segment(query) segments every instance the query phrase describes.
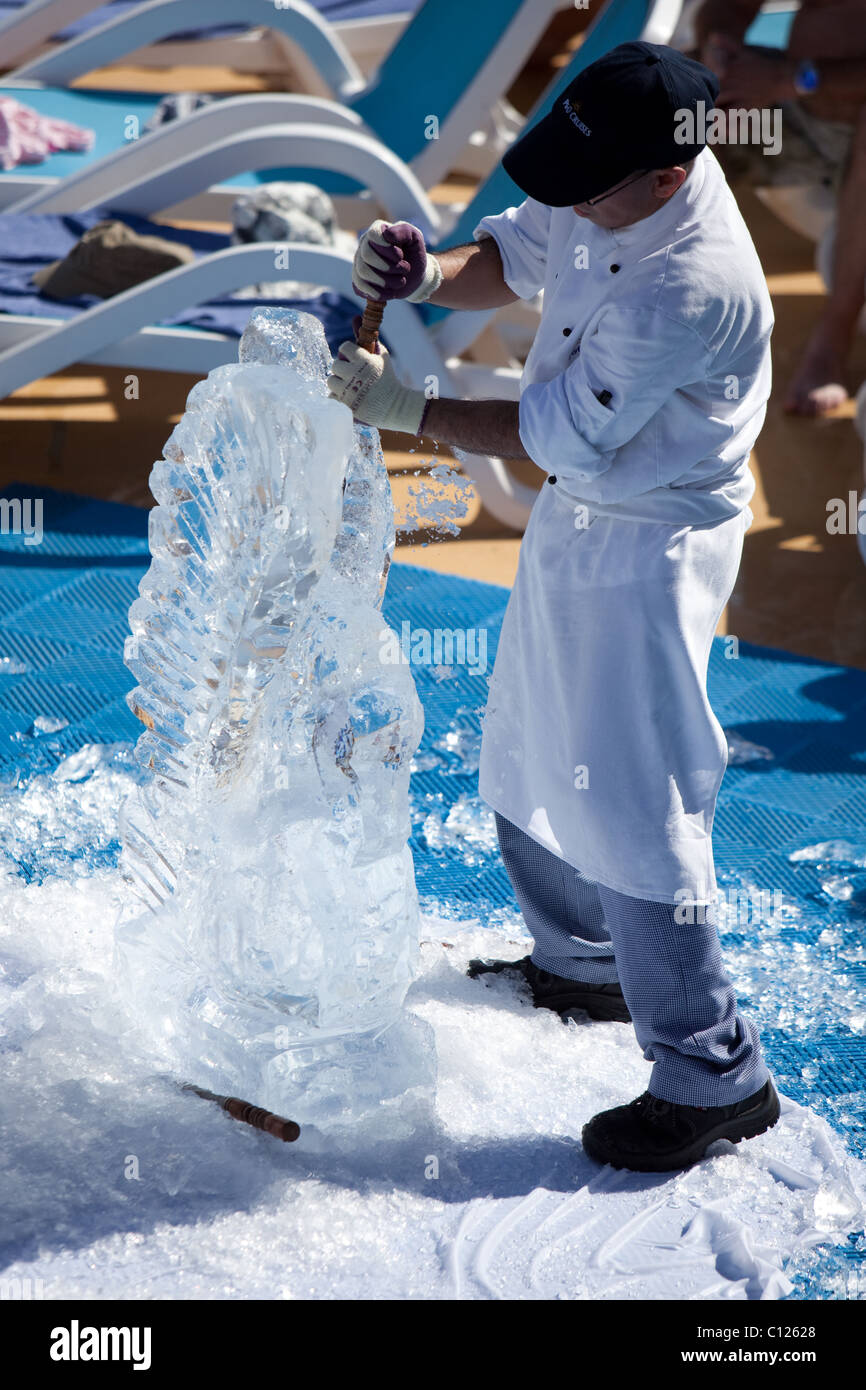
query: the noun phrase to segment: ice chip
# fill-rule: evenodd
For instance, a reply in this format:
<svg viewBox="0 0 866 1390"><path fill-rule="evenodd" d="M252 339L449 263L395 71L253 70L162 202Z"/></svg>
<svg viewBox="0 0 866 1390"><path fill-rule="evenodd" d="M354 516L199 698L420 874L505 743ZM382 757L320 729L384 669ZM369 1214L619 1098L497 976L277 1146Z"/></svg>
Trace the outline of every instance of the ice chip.
<svg viewBox="0 0 866 1390"><path fill-rule="evenodd" d="M821 879L822 890L830 897L838 901L847 901L852 898L854 891L854 885L842 875L832 875Z"/></svg>
<svg viewBox="0 0 866 1390"><path fill-rule="evenodd" d="M49 734L59 732L68 726L69 721L63 717L57 717L44 715L40 715L35 718L33 722L33 730L35 734Z"/></svg>
<svg viewBox="0 0 866 1390"><path fill-rule="evenodd" d="M775 756L770 749L747 740L733 730L724 730L728 746L727 766L739 766L761 761L773 761Z"/></svg>
<svg viewBox="0 0 866 1390"><path fill-rule="evenodd" d="M847 1179L827 1177L821 1183L813 1199L815 1224L817 1229L824 1232L851 1230L862 1215L860 1201Z"/></svg>
<svg viewBox="0 0 866 1390"><path fill-rule="evenodd" d="M862 844L856 844L843 839L835 839L810 845L789 854L790 862L811 862L844 863L866 868L866 850Z"/></svg>
<svg viewBox="0 0 866 1390"><path fill-rule="evenodd" d="M11 656L2 656L0 659L0 675L18 675L27 673L29 668L26 663L15 657Z"/></svg>

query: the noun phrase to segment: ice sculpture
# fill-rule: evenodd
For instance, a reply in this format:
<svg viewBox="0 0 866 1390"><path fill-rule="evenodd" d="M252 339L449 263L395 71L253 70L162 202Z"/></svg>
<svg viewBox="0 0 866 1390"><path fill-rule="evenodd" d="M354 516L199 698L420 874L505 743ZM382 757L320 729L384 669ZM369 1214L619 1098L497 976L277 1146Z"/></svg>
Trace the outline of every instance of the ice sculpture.
<svg viewBox="0 0 866 1390"><path fill-rule="evenodd" d="M376 430L353 424L347 408L328 397L325 379L331 359L319 321L295 310L256 309L240 344L239 363L218 368L196 385L152 475L151 564L131 609L125 660L138 682L128 701L145 725L136 753L151 774L122 813L123 867L144 906L117 927L118 959L130 1006L177 1078L233 1094L327 1131L378 1116L394 1134L431 1082L432 1053L426 1028L402 1007L417 961L418 913L409 836L408 765L422 733L422 713L408 666L382 663L386 626L380 609L394 538L390 490Z"/></svg>

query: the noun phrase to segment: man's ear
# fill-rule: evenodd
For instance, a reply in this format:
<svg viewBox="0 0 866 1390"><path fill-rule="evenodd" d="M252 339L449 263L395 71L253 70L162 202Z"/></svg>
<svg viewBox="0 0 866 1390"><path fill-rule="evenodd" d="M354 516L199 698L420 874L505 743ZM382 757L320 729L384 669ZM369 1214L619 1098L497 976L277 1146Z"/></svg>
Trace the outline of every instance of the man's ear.
<svg viewBox="0 0 866 1390"><path fill-rule="evenodd" d="M656 176L655 193L666 202L682 185L686 180L688 172L687 168L683 166L672 166L672 167L658 171Z"/></svg>

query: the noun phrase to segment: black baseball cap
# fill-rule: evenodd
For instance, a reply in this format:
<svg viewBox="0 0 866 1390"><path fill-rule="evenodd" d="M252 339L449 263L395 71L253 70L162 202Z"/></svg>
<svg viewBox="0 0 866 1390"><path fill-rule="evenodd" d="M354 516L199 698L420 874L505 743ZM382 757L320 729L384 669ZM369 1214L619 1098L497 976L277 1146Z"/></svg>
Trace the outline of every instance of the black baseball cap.
<svg viewBox="0 0 866 1390"><path fill-rule="evenodd" d="M719 91L718 79L709 68L669 47L642 41L620 44L591 65L587 66L555 101L552 110L513 144L502 159L503 167L520 189L530 197L552 207L565 207L598 197L638 171L684 164L702 151L704 144L681 144L674 138L684 110L696 114L699 101L709 110L714 107Z"/></svg>

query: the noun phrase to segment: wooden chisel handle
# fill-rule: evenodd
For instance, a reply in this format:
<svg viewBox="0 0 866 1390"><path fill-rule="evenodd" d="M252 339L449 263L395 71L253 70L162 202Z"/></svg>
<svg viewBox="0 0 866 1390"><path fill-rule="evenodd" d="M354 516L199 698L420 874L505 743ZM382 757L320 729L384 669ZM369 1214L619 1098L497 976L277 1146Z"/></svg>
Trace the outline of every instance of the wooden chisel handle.
<svg viewBox="0 0 866 1390"><path fill-rule="evenodd" d="M378 300L367 300L357 335L358 344L368 351L375 352L378 343L379 333L386 302Z"/></svg>
<svg viewBox="0 0 866 1390"><path fill-rule="evenodd" d="M284 1142L293 1142L300 1136L300 1128L296 1122L284 1118L236 1097L229 1097L216 1094L188 1082L182 1086L183 1090L193 1093L202 1098L215 1102L229 1115L234 1119L270 1134Z"/></svg>

